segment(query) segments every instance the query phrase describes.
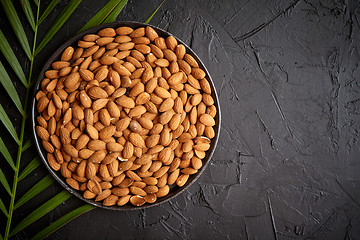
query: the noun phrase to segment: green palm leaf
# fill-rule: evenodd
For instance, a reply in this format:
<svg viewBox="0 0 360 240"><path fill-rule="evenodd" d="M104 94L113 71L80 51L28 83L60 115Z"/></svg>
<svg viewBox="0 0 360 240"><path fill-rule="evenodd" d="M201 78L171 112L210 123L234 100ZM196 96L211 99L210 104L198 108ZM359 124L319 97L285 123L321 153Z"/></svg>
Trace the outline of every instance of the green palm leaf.
<svg viewBox="0 0 360 240"><path fill-rule="evenodd" d="M118 5L115 8L106 18L103 22L103 23L107 23L114 22L128 1L129 0L123 0L121 1L120 1Z"/></svg>
<svg viewBox="0 0 360 240"><path fill-rule="evenodd" d="M106 18L116 7L121 1L119 0L110 0L105 6L98 11L96 15L85 24L78 32L79 33L84 31L88 29L89 28L96 26L102 23Z"/></svg>
<svg viewBox="0 0 360 240"><path fill-rule="evenodd" d="M28 0L20 0L21 5L26 16L33 30L34 32L35 30L35 22L32 10L30 4Z"/></svg>
<svg viewBox="0 0 360 240"><path fill-rule="evenodd" d="M2 63L0 61L0 81L3 86L10 97L16 106L19 111L23 116L24 113L23 108L18 94L11 80L4 67Z"/></svg>
<svg viewBox="0 0 360 240"><path fill-rule="evenodd" d="M48 175L42 179L23 195L17 202L14 207L14 209L16 209L21 206L29 200L31 199L39 193L41 192L52 184L53 184L54 180L54 179L52 176Z"/></svg>
<svg viewBox="0 0 360 240"><path fill-rule="evenodd" d="M22 152L26 151L32 144L32 143L31 139L29 139L23 144L22 148Z"/></svg>
<svg viewBox="0 0 360 240"><path fill-rule="evenodd" d="M6 208L2 200L0 198L0 210L6 215L4 216L8 216L8 213Z"/></svg>
<svg viewBox="0 0 360 240"><path fill-rule="evenodd" d="M41 16L39 20L38 24L41 24L45 19L52 11L58 3L61 0L52 0L52 1L47 7L43 14Z"/></svg>
<svg viewBox="0 0 360 240"><path fill-rule="evenodd" d="M12 158L5 144L1 138L0 136L0 151L6 160L13 169L14 170L15 170L15 166Z"/></svg>
<svg viewBox="0 0 360 240"><path fill-rule="evenodd" d="M80 215L91 210L95 208L96 207L89 204L86 204L76 209L65 215L41 231L39 232L33 237L30 239L42 239L46 237L59 228Z"/></svg>
<svg viewBox="0 0 360 240"><path fill-rule="evenodd" d="M149 23L153 17L163 4L166 0L163 0L161 3L150 16L146 19L145 23Z"/></svg>
<svg viewBox="0 0 360 240"><path fill-rule="evenodd" d="M70 1L62 11L56 19L54 23L48 32L47 32L42 40L38 46L36 52L35 51L35 56L39 53L52 38L61 27L67 20L71 15L73 12L82 1L83 0L70 0Z"/></svg>
<svg viewBox="0 0 360 240"><path fill-rule="evenodd" d="M10 234L10 236L14 236L14 235L28 226L52 210L72 196L68 191L64 190L46 202L23 219L13 230Z"/></svg>
<svg viewBox="0 0 360 240"><path fill-rule="evenodd" d="M25 87L27 87L27 83L25 75L21 66L12 49L6 38L1 30L0 31L0 50L4 55L10 65Z"/></svg>
<svg viewBox="0 0 360 240"><path fill-rule="evenodd" d="M9 194L11 196L12 194L10 188L10 187L6 178L4 174L0 168L0 181L6 190Z"/></svg>
<svg viewBox="0 0 360 240"><path fill-rule="evenodd" d="M0 120L4 125L11 135L16 142L19 143L19 138L13 125L7 114L1 104L0 105Z"/></svg>
<svg viewBox="0 0 360 240"><path fill-rule="evenodd" d="M28 58L30 59L31 55L31 53L29 43L25 32L23 28L14 6L11 1L7 0L0 0L4 10L15 33Z"/></svg>
<svg viewBox="0 0 360 240"><path fill-rule="evenodd" d="M28 164L27 165L24 170L23 170L19 176L18 181L20 182L22 180L29 174L34 170L42 163L40 161L37 157L35 158Z"/></svg>

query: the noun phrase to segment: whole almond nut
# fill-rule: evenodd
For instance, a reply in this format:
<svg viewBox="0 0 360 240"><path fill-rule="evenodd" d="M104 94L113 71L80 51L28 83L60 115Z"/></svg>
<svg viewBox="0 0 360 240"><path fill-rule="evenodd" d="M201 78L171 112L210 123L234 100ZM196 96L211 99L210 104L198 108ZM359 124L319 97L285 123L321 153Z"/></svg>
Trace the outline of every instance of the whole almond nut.
<svg viewBox="0 0 360 240"><path fill-rule="evenodd" d="M166 44L169 49L173 51L174 51L177 45L178 45L177 40L172 36L170 36L166 38Z"/></svg>
<svg viewBox="0 0 360 240"><path fill-rule="evenodd" d="M215 125L215 121L213 117L212 117L208 114L203 114L202 116L201 114L199 121L200 119L200 122L206 126L210 127Z"/></svg>
<svg viewBox="0 0 360 240"><path fill-rule="evenodd" d="M116 102L117 104L123 107L128 108L133 108L135 107L135 103L134 100L124 95L120 97L116 100Z"/></svg>
<svg viewBox="0 0 360 240"><path fill-rule="evenodd" d="M78 151L73 145L67 144L63 146L63 151L64 149L65 153L72 157L78 157Z"/></svg>
<svg viewBox="0 0 360 240"><path fill-rule="evenodd" d="M101 30L96 34L99 35L101 37L114 37L116 34L115 30L112 28L105 28Z"/></svg>
<svg viewBox="0 0 360 240"><path fill-rule="evenodd" d="M75 180L72 178L67 178L66 180L67 184L71 186L73 188L77 190L79 190L79 183Z"/></svg>
<svg viewBox="0 0 360 240"><path fill-rule="evenodd" d="M110 196L111 194L111 190L107 189L105 190L103 190L97 197L96 195L95 201L101 201Z"/></svg>
<svg viewBox="0 0 360 240"><path fill-rule="evenodd" d="M131 109L129 113L128 112L128 116L132 118L133 117L135 117L140 116L146 112L146 108L144 106L140 105L137 106Z"/></svg>
<svg viewBox="0 0 360 240"><path fill-rule="evenodd" d="M189 177L190 176L186 174L182 174L176 181L176 184L180 187L184 186L187 181Z"/></svg>
<svg viewBox="0 0 360 240"><path fill-rule="evenodd" d="M96 151L101 150L105 150L106 148L106 143L104 141L100 140L91 140L88 144L88 148L91 150Z"/></svg>
<svg viewBox="0 0 360 240"><path fill-rule="evenodd" d="M106 151L102 150L100 150L95 152L90 156L89 161L89 162L96 163L100 163L103 159L104 161L104 159L106 155Z"/></svg>
<svg viewBox="0 0 360 240"><path fill-rule="evenodd" d="M103 204L103 205L108 206L112 206L116 204L119 199L119 197L117 196L112 195L108 196L108 197L104 199Z"/></svg>
<svg viewBox="0 0 360 240"><path fill-rule="evenodd" d="M36 132L38 136L42 139L46 141L49 141L50 139L50 135L48 131L44 127L38 126L36 128Z"/></svg>
<svg viewBox="0 0 360 240"><path fill-rule="evenodd" d="M115 30L116 32L116 34L121 35L128 35L133 32L133 29L129 27L123 26L125 27L120 27Z"/></svg>
<svg viewBox="0 0 360 240"><path fill-rule="evenodd" d="M127 187L122 188L116 187L118 188L114 188L110 191L115 195L120 197L124 196L127 196L130 192L129 188Z"/></svg>
<svg viewBox="0 0 360 240"><path fill-rule="evenodd" d="M99 138L102 139L107 139L111 137L115 134L116 130L116 127L114 126L110 126L103 128L99 133Z"/></svg>
<svg viewBox="0 0 360 240"><path fill-rule="evenodd" d="M127 141L124 146L124 148L122 152L124 158L128 159L129 158L133 156L134 148L133 144L129 141Z"/></svg>
<svg viewBox="0 0 360 240"><path fill-rule="evenodd" d="M90 139L88 135L87 134L83 134L77 139L76 144L76 149L80 150L81 149L85 147L89 141Z"/></svg>
<svg viewBox="0 0 360 240"><path fill-rule="evenodd" d="M145 204L146 201L143 197L139 196L135 195L137 196L133 196L130 198L130 202L135 206L143 206L141 205Z"/></svg>
<svg viewBox="0 0 360 240"><path fill-rule="evenodd" d="M145 142L143 138L138 133L134 133L134 132L129 135L129 139L134 146L142 148L145 148Z"/></svg>
<svg viewBox="0 0 360 240"><path fill-rule="evenodd" d="M142 189L138 187L132 186L130 186L130 192L135 195L142 196L144 196L148 194Z"/></svg>
<svg viewBox="0 0 360 240"><path fill-rule="evenodd" d="M154 41L158 36L157 32L151 27L149 26L147 26L145 31L146 33L147 38L151 41Z"/></svg>
<svg viewBox="0 0 360 240"><path fill-rule="evenodd" d="M114 38L112 37L100 37L102 38L98 38L95 42L97 45L102 46L103 46L109 43L114 41Z"/></svg>
<svg viewBox="0 0 360 240"><path fill-rule="evenodd" d="M164 186L159 188L157 193L156 194L156 195L158 198L163 197L167 195L169 193L170 189L168 185L166 185Z"/></svg>
<svg viewBox="0 0 360 240"><path fill-rule="evenodd" d="M101 88L96 86L92 86L94 87L89 88L87 92L91 99L92 97L92 99L107 98L108 96L108 94Z"/></svg>

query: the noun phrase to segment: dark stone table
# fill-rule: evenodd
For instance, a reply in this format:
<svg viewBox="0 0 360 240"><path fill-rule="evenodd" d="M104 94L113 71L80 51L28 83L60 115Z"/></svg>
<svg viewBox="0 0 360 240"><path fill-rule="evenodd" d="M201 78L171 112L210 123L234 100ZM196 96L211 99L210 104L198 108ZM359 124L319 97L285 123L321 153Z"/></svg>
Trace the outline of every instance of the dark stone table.
<svg viewBox="0 0 360 240"><path fill-rule="evenodd" d="M211 162L199 180L180 196L160 206L138 211L119 212L96 209L84 214L56 231L48 239L349 239L360 239L360 79L360 2L353 0L341 1L319 0L194 0L167 0L150 23L165 29L186 42L199 56L208 68L214 80L220 100L223 119L219 143ZM70 37L107 2L103 1L84 1L39 58L39 67L62 42ZM83 204L80 200L73 198L18 235L18 239L29 237L75 207ZM144 21L161 1L132 1L128 4L117 20L129 20ZM46 192L32 200L42 202L61 190L61 186L56 183ZM32 178L39 179L48 173L43 165ZM61 3L57 8L57 14L65 3ZM32 210L24 208L24 215Z"/></svg>

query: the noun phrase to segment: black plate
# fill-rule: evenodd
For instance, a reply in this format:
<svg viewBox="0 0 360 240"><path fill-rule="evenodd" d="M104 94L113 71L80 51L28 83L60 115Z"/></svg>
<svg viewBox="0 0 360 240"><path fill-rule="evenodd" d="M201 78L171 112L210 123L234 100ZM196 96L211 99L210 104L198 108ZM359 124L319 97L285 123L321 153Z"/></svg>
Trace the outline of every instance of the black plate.
<svg viewBox="0 0 360 240"><path fill-rule="evenodd" d="M170 192L167 196L160 198L153 204L145 204L139 207L129 205L121 206L104 206L101 202L97 202L93 200L85 199L82 195L82 191L79 191L72 188L66 183L64 178L60 173L53 170L49 165L46 159L46 151L42 148L41 139L36 134L35 128L36 124L35 119L39 114L36 109L36 103L35 94L39 91L41 82L44 77L44 72L51 68L51 63L60 59L62 53L66 47L70 46L77 47L76 44L84 35L95 33L104 28L109 27L116 28L122 26L127 26L135 28L150 26L157 32L159 36L166 38L173 35L157 27L147 24L136 22L132 22L116 22L102 25L91 28L71 38L61 46L58 49L49 59L42 70L35 85L32 104L32 119L33 133L37 149L43 161L47 168L54 177L64 188L77 197L90 204L99 207L111 210L137 210L147 208L152 206L156 206L169 200L180 194L198 179L207 166L213 154L218 141L220 131L221 119L220 105L213 81L209 73L204 65L197 55L181 40L174 36L178 42L184 45L188 54L192 55L198 62L200 66L205 72L212 88L212 96L215 102L214 104L217 109L217 114L215 118L216 124L214 127L215 132L215 136L211 141L211 146L203 160L203 165L197 174L190 176L186 184L181 188L176 186L171 188Z"/></svg>

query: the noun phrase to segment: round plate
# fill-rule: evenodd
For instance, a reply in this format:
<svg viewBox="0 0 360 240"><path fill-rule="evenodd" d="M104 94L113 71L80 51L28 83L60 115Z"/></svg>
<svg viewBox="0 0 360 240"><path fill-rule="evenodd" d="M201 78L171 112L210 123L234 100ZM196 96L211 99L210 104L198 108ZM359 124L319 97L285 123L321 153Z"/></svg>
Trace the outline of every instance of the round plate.
<svg viewBox="0 0 360 240"><path fill-rule="evenodd" d="M61 46L58 49L49 59L44 66L35 85L34 89L32 105L32 121L33 133L37 149L43 161L47 168L54 177L64 188L77 197L88 203L104 209L115 210L137 210L159 205L172 199L181 193L197 180L206 168L213 154L218 141L219 133L220 132L221 116L220 107L218 97L215 89L214 84L208 71L202 62L192 49L187 46L183 41L174 36L179 43L183 44L186 48L186 52L195 58L199 64L200 68L204 70L211 86L214 103L217 109L217 113L215 118L216 124L214 127L215 132L215 136L211 141L211 148L206 152L206 156L203 160L203 167L195 174L190 176L186 184L180 188L177 186L171 187L169 194L164 197L158 199L155 203L151 204L146 203L139 207L129 205L121 206L104 206L101 202L97 202L93 200L85 199L82 195L82 191L76 190L72 188L66 183L64 178L60 173L53 170L49 165L46 159L46 152L41 144L41 140L37 135L35 130L36 124L36 118L39 114L36 108L36 103L35 94L39 91L41 82L44 77L44 73L50 68L52 63L60 58L62 53L66 47L70 46L77 47L76 43L85 35L90 34L95 34L100 30L107 27L117 28L121 26L126 26L136 28L150 26L157 32L160 37L166 38L173 35L157 27L147 24L136 22L127 21L125 22L116 22L97 26L89 29L71 38Z"/></svg>

